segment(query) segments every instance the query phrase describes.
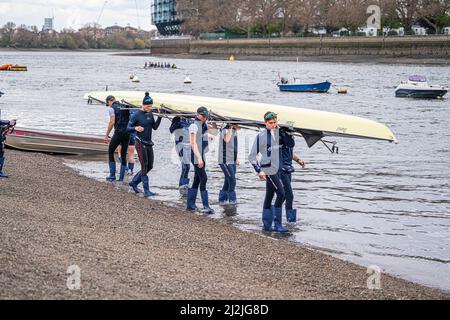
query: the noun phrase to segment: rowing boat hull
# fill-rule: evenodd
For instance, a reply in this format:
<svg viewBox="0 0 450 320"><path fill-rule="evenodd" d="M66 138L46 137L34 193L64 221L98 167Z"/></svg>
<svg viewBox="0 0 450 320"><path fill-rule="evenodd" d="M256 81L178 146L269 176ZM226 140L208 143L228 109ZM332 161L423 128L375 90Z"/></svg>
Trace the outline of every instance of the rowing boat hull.
<svg viewBox="0 0 450 320"><path fill-rule="evenodd" d="M195 112L199 106L205 106L215 113L225 117L237 118L250 121L261 122L266 112L271 111L278 114L279 123L298 130L303 133L307 132L313 134L317 134L325 136L337 136L383 140L392 142L396 141L395 136L391 130L384 125L374 121L363 118L341 114L307 109L262 103L216 98L160 93L152 93L152 97L156 106L164 105L173 109L185 111ZM103 92L92 92L85 95L85 99L92 97L98 100L104 101L108 95L114 95L118 101L125 100L130 103L140 105L143 97L145 93L136 91L107 91Z"/></svg>
<svg viewBox="0 0 450 320"><path fill-rule="evenodd" d="M62 132L37 130L31 129L17 129L11 134L7 135L6 141L6 145L11 148L26 151L40 152L56 154L73 155L80 155L103 154L108 153L108 144L105 143L101 136L83 135Z"/></svg>
<svg viewBox="0 0 450 320"><path fill-rule="evenodd" d="M331 86L330 82L326 81L326 82L311 84L278 84L279 90L285 92L307 92L324 93L328 92Z"/></svg>

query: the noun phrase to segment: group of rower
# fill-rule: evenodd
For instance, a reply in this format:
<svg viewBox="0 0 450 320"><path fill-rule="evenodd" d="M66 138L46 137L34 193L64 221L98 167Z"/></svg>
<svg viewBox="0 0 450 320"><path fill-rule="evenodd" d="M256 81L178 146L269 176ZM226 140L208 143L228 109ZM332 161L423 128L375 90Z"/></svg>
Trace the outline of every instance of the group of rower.
<svg viewBox="0 0 450 320"><path fill-rule="evenodd" d="M175 64L172 64L164 62L145 62L144 67L144 69L151 68L168 68L175 69L177 68Z"/></svg>
<svg viewBox="0 0 450 320"><path fill-rule="evenodd" d="M306 163L293 152L295 144L294 137L278 125L277 113L267 112L264 116L265 129L257 134L248 158L260 179L266 181L266 191L262 214L263 230L269 232L287 232L282 223L282 207L285 202L286 216L287 222L296 222L297 211L293 207L293 194L291 183L294 161L304 168ZM136 194L141 193L138 187L142 182L145 198L156 195L150 189L148 173L153 169L154 158L152 132L158 129L161 123L161 108L157 107L157 117L153 115L153 100L147 92L140 109L132 111L124 106L111 95L106 98L110 119L105 139L109 144L109 175L106 179L110 181L116 181L116 164L113 155L120 144L120 165L119 181L123 181L127 170L135 165L127 167L127 151L134 155L134 149L129 149L130 140L134 140L141 166L141 170L134 175L129 185ZM202 106L198 108L194 119L177 116L173 117L169 131L175 136L175 145L181 164L181 172L179 183L181 193L186 196L186 206L188 210L197 210L196 201L199 191L202 202L202 213L213 215L214 211L209 204L209 196L207 188L206 155L210 141L219 134L217 124L208 122L210 115L208 108ZM218 162L224 176L224 184L218 195L219 203L236 206L237 202L236 189L236 172L239 165L238 154L238 125L231 123L220 129L219 157ZM191 186L189 176L191 165L194 169L194 178ZM109 140L109 135L114 126L114 136ZM276 193L275 205L271 204Z"/></svg>

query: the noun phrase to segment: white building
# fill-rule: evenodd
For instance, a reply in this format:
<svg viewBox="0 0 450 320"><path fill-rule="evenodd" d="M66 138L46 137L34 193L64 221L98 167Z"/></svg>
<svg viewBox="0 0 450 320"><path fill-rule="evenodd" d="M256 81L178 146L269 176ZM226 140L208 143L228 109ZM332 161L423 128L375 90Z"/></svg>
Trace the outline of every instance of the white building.
<svg viewBox="0 0 450 320"><path fill-rule="evenodd" d="M415 35L427 35L427 32L425 28L421 26L415 25L412 26L412 31L413 31Z"/></svg>
<svg viewBox="0 0 450 320"><path fill-rule="evenodd" d="M346 28L342 27L344 28L340 28L338 31L334 31L331 33L333 37L339 37L348 35L352 35L352 32Z"/></svg>
<svg viewBox="0 0 450 320"><path fill-rule="evenodd" d="M383 30L383 34L386 36L392 35L403 36L405 35L405 32L403 27L398 28L394 28L384 27Z"/></svg>
<svg viewBox="0 0 450 320"><path fill-rule="evenodd" d="M308 32L313 34L316 35L325 35L327 34L327 30L326 29L322 27L323 28L317 28L313 27L308 29Z"/></svg>
<svg viewBox="0 0 450 320"><path fill-rule="evenodd" d="M365 34L366 37L376 37L378 32L378 29L375 27L359 27L358 29L358 33L362 33Z"/></svg>

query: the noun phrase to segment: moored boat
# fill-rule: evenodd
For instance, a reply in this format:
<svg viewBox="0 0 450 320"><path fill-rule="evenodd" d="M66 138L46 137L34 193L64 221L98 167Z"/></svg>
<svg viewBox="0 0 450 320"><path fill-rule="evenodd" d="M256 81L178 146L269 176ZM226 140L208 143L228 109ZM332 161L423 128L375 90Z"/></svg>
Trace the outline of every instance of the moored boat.
<svg viewBox="0 0 450 320"><path fill-rule="evenodd" d="M280 91L295 92L311 92L324 93L328 92L331 86L331 83L327 81L319 83L307 84L290 84L286 81L284 81L277 83L277 87L278 86Z"/></svg>
<svg viewBox="0 0 450 320"><path fill-rule="evenodd" d="M43 130L19 128L16 128L13 133L8 135L5 143L8 147L20 150L57 154L78 155L101 154L108 152L108 144L105 143L102 135L91 135Z"/></svg>
<svg viewBox="0 0 450 320"><path fill-rule="evenodd" d="M0 71L27 71L27 67L25 66L16 65L10 64L7 64L0 66Z"/></svg>
<svg viewBox="0 0 450 320"><path fill-rule="evenodd" d="M445 86L441 85L432 85L428 83L426 77L419 75L410 76L407 82L403 82L396 88L395 95L397 97L425 98L441 98L448 92L449 88Z"/></svg>

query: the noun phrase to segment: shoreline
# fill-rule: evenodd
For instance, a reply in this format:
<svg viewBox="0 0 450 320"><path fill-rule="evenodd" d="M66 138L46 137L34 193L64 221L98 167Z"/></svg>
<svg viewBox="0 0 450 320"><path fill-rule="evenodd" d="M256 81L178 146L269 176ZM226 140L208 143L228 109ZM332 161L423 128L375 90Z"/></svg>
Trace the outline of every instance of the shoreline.
<svg viewBox="0 0 450 320"><path fill-rule="evenodd" d="M340 63L352 63L361 64L365 63L384 64L407 64L430 65L450 65L450 58L436 58L431 56L413 57L386 57L374 55L331 55L309 56L290 56L242 55L235 55L235 61L253 61L276 62L297 62L305 62ZM229 54L154 54L150 53L149 49L143 50L100 49L80 49L76 50L60 49L28 49L0 48L0 52L62 52L85 53L99 53L104 52L116 56L142 57L155 58L184 59L211 60L229 60Z"/></svg>
<svg viewBox="0 0 450 320"><path fill-rule="evenodd" d="M233 226L158 201L145 199L125 192L115 184L97 181L80 175L65 165L62 158L41 154L7 150L5 170L12 177L0 180L0 195L2 212L0 262L0 298L5 299L279 299L450 299L450 293L403 280L383 273L381 279L381 290L367 290L367 268L331 256L316 250L259 233L244 232ZM68 266L77 265L81 268L81 290L68 290L66 286Z"/></svg>
<svg viewBox="0 0 450 320"><path fill-rule="evenodd" d="M245 61L290 62L297 62L295 61L304 62L341 63L369 64L367 63L382 64L413 64L436 65L450 65L450 59L426 57L415 58L407 57L387 57L364 55L357 55L311 56L278 56L280 57L260 55L256 56L235 55L235 61ZM215 60L229 60L229 55L225 55L206 54L202 55L186 54L162 54L160 55L152 55L155 57L159 57L181 59L192 59ZM127 55L126 53L124 54L117 54L120 55Z"/></svg>

